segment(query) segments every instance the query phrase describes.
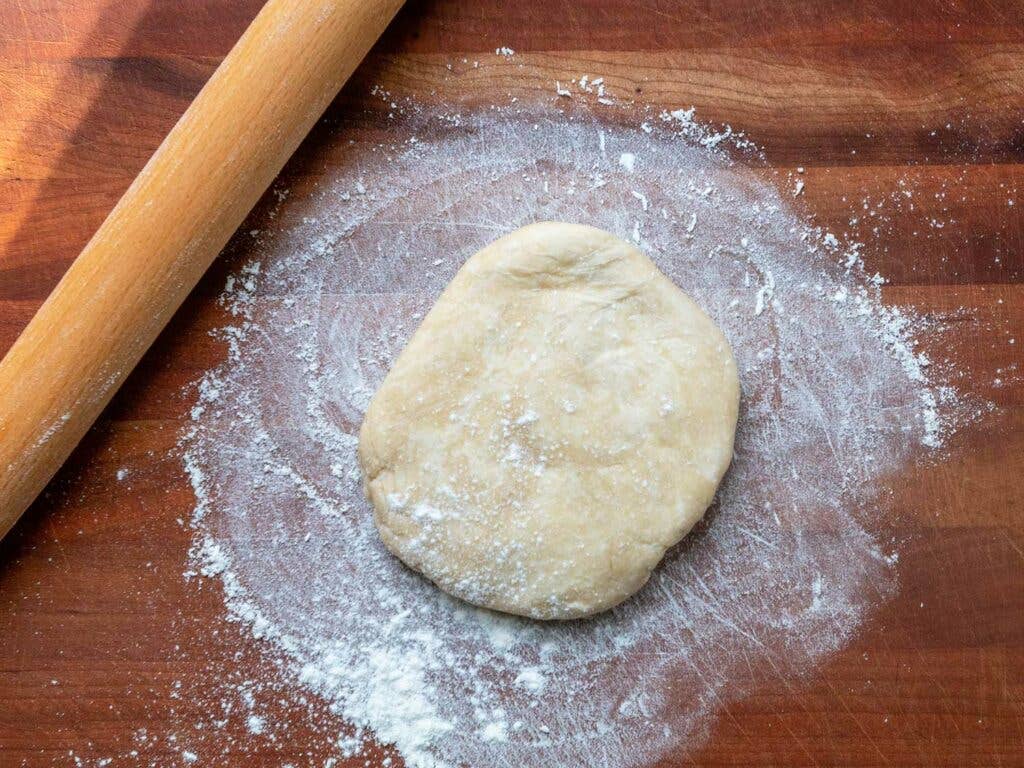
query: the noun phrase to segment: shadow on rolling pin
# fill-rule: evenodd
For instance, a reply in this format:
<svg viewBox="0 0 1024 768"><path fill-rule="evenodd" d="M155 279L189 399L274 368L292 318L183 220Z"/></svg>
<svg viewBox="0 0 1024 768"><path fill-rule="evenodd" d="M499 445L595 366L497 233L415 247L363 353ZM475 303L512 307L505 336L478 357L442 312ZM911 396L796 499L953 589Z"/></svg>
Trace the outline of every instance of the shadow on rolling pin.
<svg viewBox="0 0 1024 768"><path fill-rule="evenodd" d="M402 0L327 0L298 4L288 0L269 0L58 284L0 364L0 536L6 534L78 442L398 10ZM89 127L89 118L115 102L117 80L109 77L73 137L81 139ZM0 299L35 299L27 272L10 275ZM30 212L7 248L38 248L28 241L41 216ZM142 14L120 49L131 55L131 47L152 10ZM35 211L44 210L47 189L57 182L47 180L36 197ZM117 10L113 5L99 19L95 35ZM72 161L76 151L73 143L59 160Z"/></svg>

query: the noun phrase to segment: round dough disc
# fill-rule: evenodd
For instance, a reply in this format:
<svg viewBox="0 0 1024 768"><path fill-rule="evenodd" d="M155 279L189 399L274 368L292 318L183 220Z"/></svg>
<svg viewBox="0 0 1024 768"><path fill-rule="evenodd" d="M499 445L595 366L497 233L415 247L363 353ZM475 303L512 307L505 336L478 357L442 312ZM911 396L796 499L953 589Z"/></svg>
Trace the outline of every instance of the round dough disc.
<svg viewBox="0 0 1024 768"><path fill-rule="evenodd" d="M539 223L517 230L476 253L465 263L422 322L370 403L361 431L359 455L380 536L389 550L447 592L479 606L540 619L573 619L610 608L637 591L666 552L701 518L731 460L740 393L736 365L727 340L711 320L634 246L602 230L567 223Z"/></svg>

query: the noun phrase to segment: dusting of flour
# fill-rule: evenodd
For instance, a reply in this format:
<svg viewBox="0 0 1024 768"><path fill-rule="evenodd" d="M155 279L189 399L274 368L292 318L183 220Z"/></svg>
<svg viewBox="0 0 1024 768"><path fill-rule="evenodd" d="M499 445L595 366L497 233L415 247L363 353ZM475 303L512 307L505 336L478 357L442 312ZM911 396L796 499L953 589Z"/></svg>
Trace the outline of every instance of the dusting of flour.
<svg viewBox="0 0 1024 768"><path fill-rule="evenodd" d="M194 559L198 572L221 579L229 613L265 642L297 689L313 690L356 730L337 744L349 756L367 739L393 745L409 766L635 766L698 745L720 708L771 678L789 686L850 640L872 610L895 591L893 544L885 539L880 500L886 478L943 443L956 393L929 380L927 362L914 348L914 321L881 304L878 279L865 275L857 248L809 227L792 209L793 191L778 191L726 150L745 145L700 126L691 110L669 112L633 128L539 113L494 110L485 114L405 117L395 130L407 139L335 166L312 192L283 197L272 229L252 233L254 259L230 279L223 300L236 320L218 333L228 346L227 361L201 378L183 458L196 495ZM734 463L705 521L673 551L637 596L598 618L564 623L538 623L479 610L449 598L387 553L377 538L356 462L357 433L368 401L413 330L462 263L479 248L520 226L542 219L595 225L637 243L727 334L738 360L743 396Z"/></svg>

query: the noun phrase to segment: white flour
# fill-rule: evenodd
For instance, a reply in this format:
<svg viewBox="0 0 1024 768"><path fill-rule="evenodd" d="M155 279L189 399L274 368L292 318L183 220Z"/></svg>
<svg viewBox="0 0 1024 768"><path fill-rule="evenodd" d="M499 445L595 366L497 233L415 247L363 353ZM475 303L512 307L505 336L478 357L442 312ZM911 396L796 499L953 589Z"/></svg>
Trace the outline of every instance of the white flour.
<svg viewBox="0 0 1024 768"><path fill-rule="evenodd" d="M828 234L810 230L791 210L792 187L780 192L722 151L749 141L702 127L682 109L633 128L498 110L485 115L405 118L392 128L408 139L400 144L350 152L312 191L281 197L272 231L252 232L254 260L229 281L224 300L238 321L222 331L229 359L202 379L183 458L197 497L195 561L204 575L221 578L229 613L263 639L295 686L315 691L357 731L338 741L338 754L358 753L365 738L393 745L410 766L634 766L698 745L720 707L771 679L788 687L852 638L871 609L894 593L896 552L885 534L884 479L943 442L957 401L953 390L932 384L913 342L914 322L879 302L879 281L864 274L858 252ZM421 317L466 258L488 242L528 222L553 219L592 224L634 241L726 331L739 361L743 398L735 461L706 520L669 555L640 594L606 615L588 621L542 624L484 612L450 599L388 554L378 540L356 466L356 437L367 402Z"/></svg>

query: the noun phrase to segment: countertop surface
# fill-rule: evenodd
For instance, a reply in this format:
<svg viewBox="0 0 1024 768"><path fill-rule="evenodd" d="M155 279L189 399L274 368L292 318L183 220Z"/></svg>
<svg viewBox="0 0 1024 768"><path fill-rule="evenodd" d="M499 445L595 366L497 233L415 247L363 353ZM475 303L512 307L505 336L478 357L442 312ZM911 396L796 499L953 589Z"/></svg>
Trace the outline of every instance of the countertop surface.
<svg viewBox="0 0 1024 768"><path fill-rule="evenodd" d="M816 224L844 233L859 199L885 196L911 177L919 206L890 213L866 241L865 265L886 275L885 300L946 322L953 330L921 347L961 373L956 385L982 405L980 418L950 437L941 457L909 469L896 483L885 513L900 544L897 595L880 605L851 643L801 680L767 680L710 721L708 738L664 758L664 766L1024 766L1024 369L1024 196L1024 7L1015 2L840 2L556 0L410 2L282 174L292 181L316 172L318 156L346 126L371 137L388 129L372 86L470 107L490 104L495 93L556 102L555 83L597 71L614 91L657 109L696 106L702 119L743 130L763 148L768 164L786 172L801 166L806 184L799 202ZM223 346L207 333L225 319L215 300L227 274L246 255L232 247L201 283L59 474L0 547L0 765L180 765L189 724L203 719L204 700L193 687L225 670L265 664L258 644L224 617L219 587L185 580L193 494L173 450L196 394L187 385L224 357ZM75 0L0 0L0 352L7 349L259 8L254 0ZM298 722L285 742L232 736L232 747L199 765L324 765L322 744ZM285 684L280 691L282 719L296 707ZM500 46L513 48L519 67L501 66ZM385 760L387 749L350 762Z"/></svg>

